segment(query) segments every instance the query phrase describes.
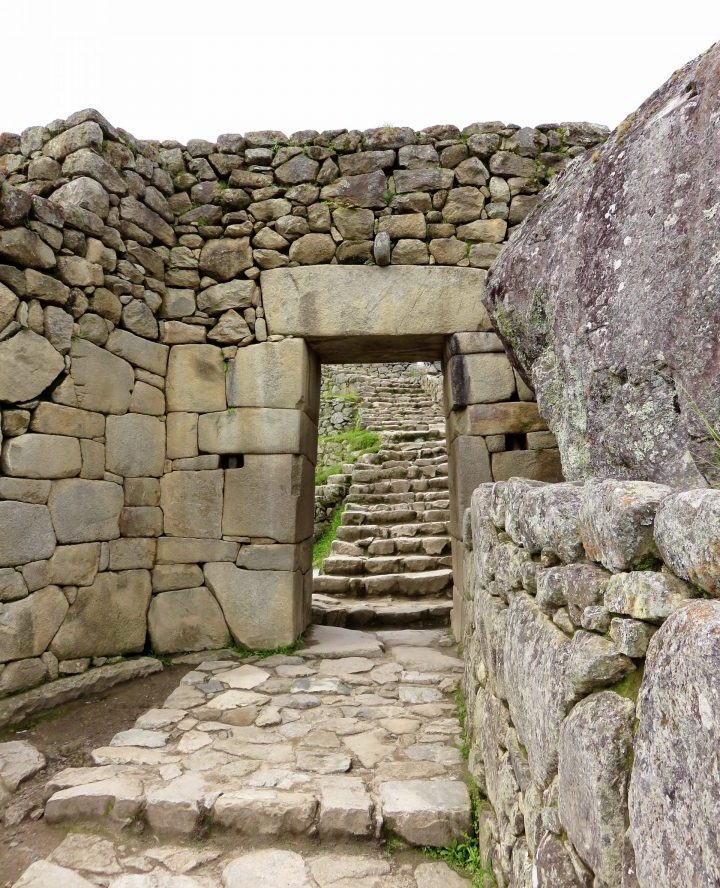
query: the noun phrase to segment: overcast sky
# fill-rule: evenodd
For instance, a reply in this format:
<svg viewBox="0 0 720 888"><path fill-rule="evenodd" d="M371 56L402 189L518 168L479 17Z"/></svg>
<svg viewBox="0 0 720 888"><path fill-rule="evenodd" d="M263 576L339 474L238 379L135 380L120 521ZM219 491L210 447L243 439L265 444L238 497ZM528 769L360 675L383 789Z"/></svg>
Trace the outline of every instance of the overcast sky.
<svg viewBox="0 0 720 888"><path fill-rule="evenodd" d="M391 124L421 128L432 124L498 120L524 125L582 119L615 126L676 69L720 38L720 5L717 1L575 0L432 0L210 0L188 3L177 0L28 0L24 3L0 0L3 84L0 93L0 131L18 131L91 106L139 138L215 138L219 133L279 128L288 134L300 129L359 128Z"/></svg>

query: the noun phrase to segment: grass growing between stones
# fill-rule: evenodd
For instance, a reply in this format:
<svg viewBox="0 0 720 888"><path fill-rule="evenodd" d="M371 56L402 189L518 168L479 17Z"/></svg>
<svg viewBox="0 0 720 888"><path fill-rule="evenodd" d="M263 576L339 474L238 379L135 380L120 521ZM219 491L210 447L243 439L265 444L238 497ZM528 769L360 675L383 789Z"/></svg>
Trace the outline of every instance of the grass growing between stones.
<svg viewBox="0 0 720 888"><path fill-rule="evenodd" d="M330 476L342 473L342 465L332 465L330 466L322 466L317 469L315 475L315 486L321 486L327 483L327 481Z"/></svg>
<svg viewBox="0 0 720 888"><path fill-rule="evenodd" d="M313 549L313 568L320 569L325 558L329 557L332 543L336 536L337 530L341 523L343 511L343 506L339 506L333 514L329 525L315 543Z"/></svg>
<svg viewBox="0 0 720 888"><path fill-rule="evenodd" d="M478 835L478 825L479 811L485 802L481 797L477 788L468 778L467 782L472 804L472 824L470 833L466 835L447 846L439 848L425 846L422 850L423 854L431 859L443 861L446 865L464 875L471 877L471 888L494 888L497 884L490 864L484 860L479 844Z"/></svg>

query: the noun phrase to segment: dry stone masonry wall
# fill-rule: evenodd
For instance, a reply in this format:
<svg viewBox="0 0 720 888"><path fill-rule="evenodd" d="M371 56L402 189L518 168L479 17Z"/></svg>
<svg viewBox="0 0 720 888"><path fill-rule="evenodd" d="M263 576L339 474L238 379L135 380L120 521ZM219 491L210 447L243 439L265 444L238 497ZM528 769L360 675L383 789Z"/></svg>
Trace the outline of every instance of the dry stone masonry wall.
<svg viewBox="0 0 720 888"><path fill-rule="evenodd" d="M465 674L471 773L489 801L480 818L480 839L501 886L517 888L649 888L656 885L708 886L718 871L716 749L720 734L717 636L720 617L719 492L700 488L681 492L650 482L613 481L548 484L515 479L477 487L465 520Z"/></svg>
<svg viewBox="0 0 720 888"><path fill-rule="evenodd" d="M318 363L314 337L333 344L347 361L344 336L381 338L385 361L389 344L407 332L411 360L428 347L436 360L449 333L490 329L479 299L486 269L551 174L607 135L602 128L583 125L522 129L495 124L430 128L419 133L403 128L321 133L223 135L215 142L141 142L90 109L19 134L0 134L0 398L3 438L0 491L0 694L15 693L126 654L216 648L231 642L261 648L294 640L310 616L313 471L318 412ZM467 408L457 441L544 428L528 392L525 400L481 418ZM455 341L447 358L452 370L468 351L477 365L504 360L498 342L484 331L482 342ZM491 399L470 389L464 403L511 398L516 385L508 368ZM350 286L314 272L350 273L341 264L391 262L388 269L355 268ZM519 458L513 452L492 454L493 468L504 471ZM428 287L428 273L441 274L442 287ZM464 265L460 268L408 268L415 265Z"/></svg>

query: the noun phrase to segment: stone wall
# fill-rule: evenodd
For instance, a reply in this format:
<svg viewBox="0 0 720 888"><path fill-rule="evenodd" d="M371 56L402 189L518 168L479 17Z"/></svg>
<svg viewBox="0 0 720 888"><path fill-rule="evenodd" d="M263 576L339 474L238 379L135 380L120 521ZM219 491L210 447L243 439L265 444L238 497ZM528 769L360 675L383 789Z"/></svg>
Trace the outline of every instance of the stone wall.
<svg viewBox="0 0 720 888"><path fill-rule="evenodd" d="M318 364L313 333L330 340L346 360L345 335L362 350L365 332L381 339L384 359L407 327L406 350L416 357L420 342L438 358L448 333L490 329L480 301L484 271L552 174L607 134L602 128L579 125L522 129L495 124L430 128L419 133L403 128L285 135L272 132L220 136L216 142L141 142L90 109L19 134L0 134L0 404L3 410L0 497L0 665L0 693L12 693L123 654L217 648L232 642L259 648L292 641L309 621L313 475L318 399ZM324 285L322 298L335 300L329 326L308 299L297 301L301 265L390 262L384 273L388 288L375 314L351 292ZM500 435L543 426L529 399L488 420L465 416L462 434ZM459 264L442 295L395 266ZM515 382L505 372L503 392L515 399ZM517 472L513 452L503 460ZM355 288L368 295L365 277Z"/></svg>
<svg viewBox="0 0 720 888"><path fill-rule="evenodd" d="M650 888L657 885L708 886L715 881L720 859L716 828L720 787L717 763L720 717L718 626L720 622L720 492L704 489L680 491L648 482L614 481L549 484L517 479L478 487L465 518L465 676L471 773L489 802L480 814L480 839L500 885L517 888Z"/></svg>

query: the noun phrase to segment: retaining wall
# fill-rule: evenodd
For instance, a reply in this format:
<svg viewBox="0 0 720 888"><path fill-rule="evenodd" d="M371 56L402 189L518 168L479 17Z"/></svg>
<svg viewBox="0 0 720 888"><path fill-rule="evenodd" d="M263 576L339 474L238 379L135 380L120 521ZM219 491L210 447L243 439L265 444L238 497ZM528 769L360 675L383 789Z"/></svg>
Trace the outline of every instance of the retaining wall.
<svg viewBox="0 0 720 888"><path fill-rule="evenodd" d="M653 483L609 481L584 484L544 484L516 480L479 486L465 520L465 685L472 775L489 802L480 812L480 843L492 863L498 885L516 888L649 888L656 885L710 886L720 863L717 835L718 795L717 745L720 738L720 645L720 519L720 491L702 489L679 492Z"/></svg>
<svg viewBox="0 0 720 888"><path fill-rule="evenodd" d="M313 471L318 403L318 354L322 360L439 359L446 350L452 460L483 468L455 482L454 534L460 538L458 517L477 481L523 472L551 478L559 463L530 394L515 378L480 304L485 270L552 174L607 134L603 128L576 124L520 129L496 123L428 128L420 133L404 128L293 134L262 132L180 144L139 141L90 109L18 135L0 134L0 400L3 438L0 484L0 665L0 694L12 693L123 654L218 648L230 642L261 648L292 641L309 621Z"/></svg>

